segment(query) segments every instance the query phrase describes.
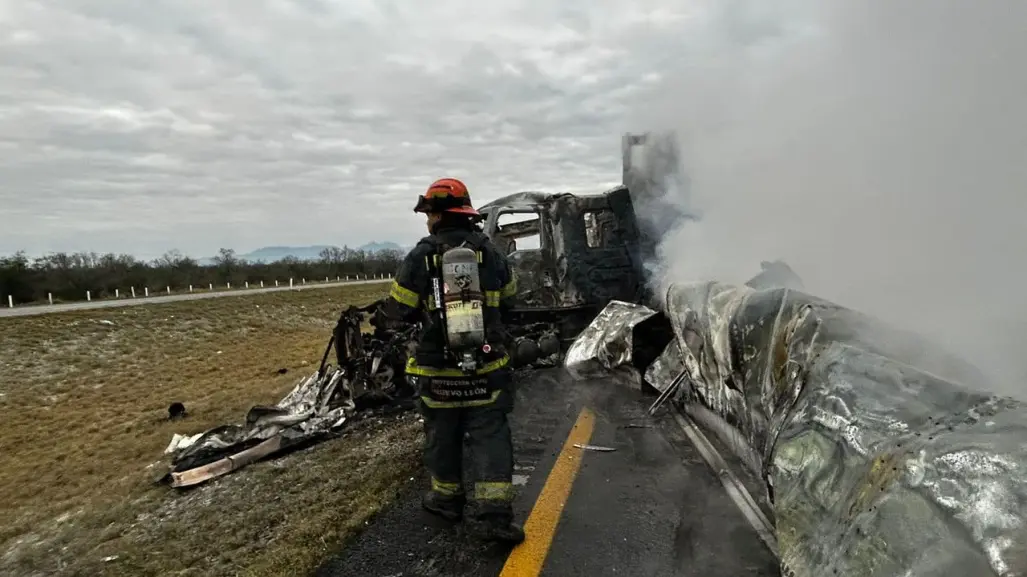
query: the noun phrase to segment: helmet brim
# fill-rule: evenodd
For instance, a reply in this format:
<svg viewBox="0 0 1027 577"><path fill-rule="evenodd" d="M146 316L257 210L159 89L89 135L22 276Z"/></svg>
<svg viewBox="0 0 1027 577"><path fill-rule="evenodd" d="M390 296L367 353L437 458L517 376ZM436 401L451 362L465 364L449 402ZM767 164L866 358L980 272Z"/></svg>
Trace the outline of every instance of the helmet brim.
<svg viewBox="0 0 1027 577"><path fill-rule="evenodd" d="M444 212L469 215L470 216L480 216L480 214L477 210L470 206L460 206L462 207L457 207L445 209Z"/></svg>

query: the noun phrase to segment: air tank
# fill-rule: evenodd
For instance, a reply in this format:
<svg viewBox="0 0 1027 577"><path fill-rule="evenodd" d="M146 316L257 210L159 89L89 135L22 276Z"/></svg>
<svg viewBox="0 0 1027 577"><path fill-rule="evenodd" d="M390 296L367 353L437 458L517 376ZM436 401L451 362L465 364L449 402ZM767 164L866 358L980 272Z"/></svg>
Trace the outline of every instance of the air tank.
<svg viewBox="0 0 1027 577"><path fill-rule="evenodd" d="M485 345L484 321L483 317L484 297L481 287L479 273L479 264L476 251L465 247L455 247L442 254L442 287L446 325L446 335L449 348L455 352L467 352Z"/></svg>

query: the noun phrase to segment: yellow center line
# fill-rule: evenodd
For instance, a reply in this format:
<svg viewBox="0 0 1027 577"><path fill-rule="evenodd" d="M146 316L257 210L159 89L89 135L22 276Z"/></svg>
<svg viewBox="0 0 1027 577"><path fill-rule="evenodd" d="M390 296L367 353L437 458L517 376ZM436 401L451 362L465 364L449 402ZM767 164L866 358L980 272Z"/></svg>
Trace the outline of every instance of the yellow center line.
<svg viewBox="0 0 1027 577"><path fill-rule="evenodd" d="M594 431L595 417L593 411L583 407L568 437L524 526L526 537L524 542L512 550L499 577L537 577L540 573L548 554L561 515L580 467L583 451L574 448L574 444L588 444Z"/></svg>

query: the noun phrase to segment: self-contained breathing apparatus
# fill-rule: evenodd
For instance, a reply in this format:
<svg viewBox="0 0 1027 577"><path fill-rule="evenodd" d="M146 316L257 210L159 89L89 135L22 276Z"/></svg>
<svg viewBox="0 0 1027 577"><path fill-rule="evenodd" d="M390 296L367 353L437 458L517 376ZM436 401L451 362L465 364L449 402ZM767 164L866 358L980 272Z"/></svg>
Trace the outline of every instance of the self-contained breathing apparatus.
<svg viewBox="0 0 1027 577"><path fill-rule="evenodd" d="M431 276L432 296L439 309L439 319L444 336L444 354L455 361L463 373L472 374L482 365L482 356L492 351L486 337L484 315L486 300L480 277L481 253L468 247L466 241L460 245L452 248L442 247L440 265L433 267Z"/></svg>

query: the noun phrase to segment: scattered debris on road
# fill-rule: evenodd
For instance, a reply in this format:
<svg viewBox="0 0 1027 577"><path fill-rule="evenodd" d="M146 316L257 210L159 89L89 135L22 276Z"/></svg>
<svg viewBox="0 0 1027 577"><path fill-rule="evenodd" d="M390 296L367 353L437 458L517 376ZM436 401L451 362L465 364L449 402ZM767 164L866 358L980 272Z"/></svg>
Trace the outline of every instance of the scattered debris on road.
<svg viewBox="0 0 1027 577"><path fill-rule="evenodd" d="M584 450L602 452L612 452L617 450L615 448L595 445L585 444L574 444L574 447Z"/></svg>

